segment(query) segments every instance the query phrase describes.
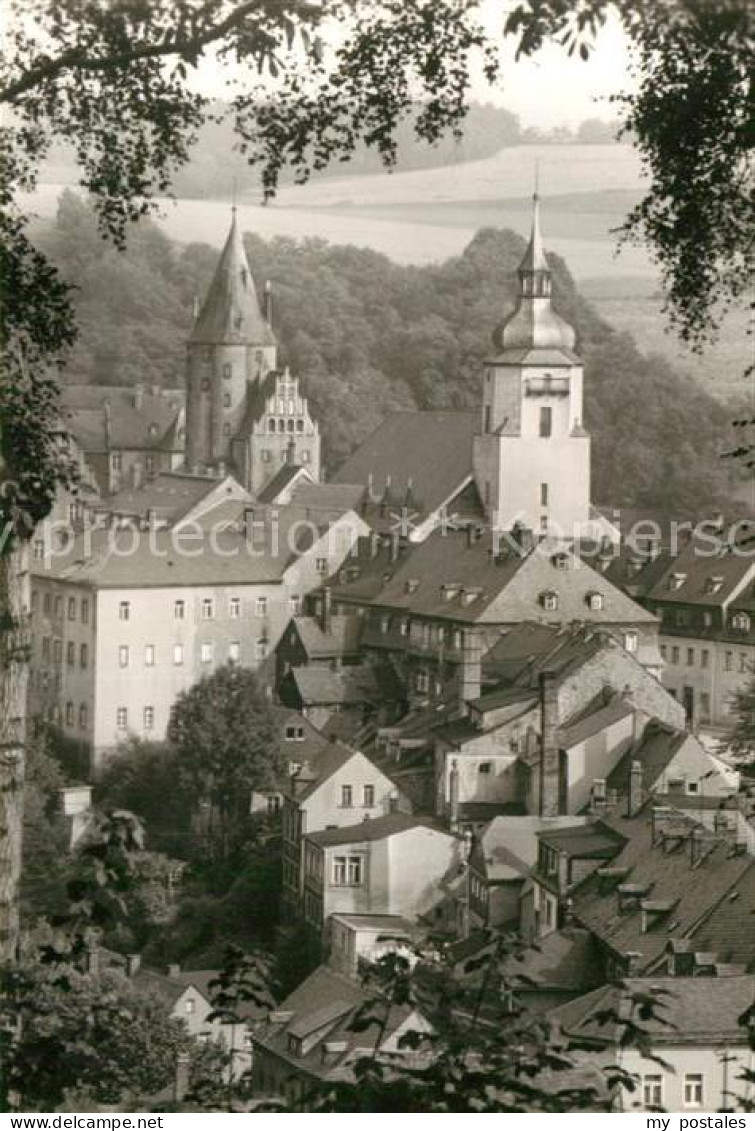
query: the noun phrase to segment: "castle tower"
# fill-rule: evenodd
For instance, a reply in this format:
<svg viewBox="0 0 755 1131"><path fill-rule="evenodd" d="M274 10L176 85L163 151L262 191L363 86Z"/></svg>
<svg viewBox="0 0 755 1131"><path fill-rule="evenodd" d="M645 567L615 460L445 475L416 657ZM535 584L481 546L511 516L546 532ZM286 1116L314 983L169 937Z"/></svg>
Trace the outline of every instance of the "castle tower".
<svg viewBox="0 0 755 1131"><path fill-rule="evenodd" d="M590 440L582 424L583 368L575 349L575 330L553 310L551 301L552 275L546 259L540 227L539 198L534 194L531 238L518 271L519 292L517 305L494 339L499 351L485 362L479 430L474 439L473 460L476 483L489 519L501 530L511 529L517 522L540 534L570 539L587 534L590 521Z"/></svg>
<svg viewBox="0 0 755 1131"><path fill-rule="evenodd" d="M268 372L275 369L277 357L276 339L260 308L238 225L234 206L230 230L212 281L188 342L187 355L186 464L188 468L212 468L232 459L232 441L242 427L246 413L248 385L258 385Z"/></svg>

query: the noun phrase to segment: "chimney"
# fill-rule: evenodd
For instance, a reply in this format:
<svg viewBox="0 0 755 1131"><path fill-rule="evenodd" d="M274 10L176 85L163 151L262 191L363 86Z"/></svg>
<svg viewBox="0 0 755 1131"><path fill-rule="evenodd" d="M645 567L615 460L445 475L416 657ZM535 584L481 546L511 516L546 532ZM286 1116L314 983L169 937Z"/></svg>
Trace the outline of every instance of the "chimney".
<svg viewBox="0 0 755 1131"><path fill-rule="evenodd" d="M126 973L128 977L132 977L139 971L141 960L141 955L137 953L133 953L126 956Z"/></svg>
<svg viewBox="0 0 755 1131"><path fill-rule="evenodd" d="M378 556L380 545L380 537L376 530L372 530L369 537L370 543L370 557L374 559Z"/></svg>
<svg viewBox="0 0 755 1131"><path fill-rule="evenodd" d="M479 697L481 693L482 677L482 645L478 632L473 629L464 629L462 640L462 656L461 669L459 675L459 698L460 706L464 712L466 703Z"/></svg>
<svg viewBox="0 0 755 1131"><path fill-rule="evenodd" d="M271 280L267 279L265 282L264 291L264 312L265 318L269 326L272 328L273 307L272 300L272 287Z"/></svg>
<svg viewBox="0 0 755 1131"><path fill-rule="evenodd" d="M390 561L394 563L398 560L400 549L400 535L398 531L393 531L391 534L390 549Z"/></svg>
<svg viewBox="0 0 755 1131"><path fill-rule="evenodd" d="M643 767L640 761L634 760L631 764L629 779L628 806L627 815L632 818L639 812L642 807L643 801Z"/></svg>
<svg viewBox="0 0 755 1131"><path fill-rule="evenodd" d="M560 807L559 800L560 788L558 730L558 694L555 672L546 670L540 674L541 737L540 750L540 817L554 817L559 815Z"/></svg>
<svg viewBox="0 0 755 1131"><path fill-rule="evenodd" d="M134 403L134 408L139 412L142 408L143 403L144 387L142 383L136 383L134 387L134 393L133 397Z"/></svg>
<svg viewBox="0 0 755 1131"><path fill-rule="evenodd" d="M190 1055L186 1052L178 1052L176 1056L174 1084L174 1101L178 1103L183 1101L189 1089L190 1077Z"/></svg>
<svg viewBox="0 0 755 1131"><path fill-rule="evenodd" d="M193 320L195 323L198 318L200 310L199 297L195 294L193 298L192 309L192 314Z"/></svg>
<svg viewBox="0 0 755 1131"><path fill-rule="evenodd" d="M459 820L459 773L457 760L455 758L452 762L449 778L449 803L450 821L451 831L457 831Z"/></svg>
<svg viewBox="0 0 755 1131"><path fill-rule="evenodd" d="M332 627L332 591L330 586L324 586L322 590L320 607L321 617L321 629L324 634L330 634Z"/></svg>

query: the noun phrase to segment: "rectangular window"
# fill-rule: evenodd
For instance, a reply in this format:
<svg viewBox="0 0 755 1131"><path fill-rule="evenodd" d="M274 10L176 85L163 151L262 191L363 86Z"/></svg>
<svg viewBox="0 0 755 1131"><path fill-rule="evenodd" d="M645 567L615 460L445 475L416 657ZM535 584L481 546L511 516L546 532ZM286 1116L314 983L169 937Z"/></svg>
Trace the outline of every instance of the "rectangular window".
<svg viewBox="0 0 755 1131"><path fill-rule="evenodd" d="M234 641L229 643L228 656L229 663L237 663L240 659L240 642Z"/></svg>
<svg viewBox="0 0 755 1131"><path fill-rule="evenodd" d="M62 663L63 649L63 644L62 640L56 638L53 642L53 660L56 665Z"/></svg>
<svg viewBox="0 0 755 1131"><path fill-rule="evenodd" d="M49 616L51 612L51 595L45 592L43 600L43 611L44 615Z"/></svg>
<svg viewBox="0 0 755 1131"><path fill-rule="evenodd" d="M68 666L75 666L75 642L68 642L66 648L66 661Z"/></svg>
<svg viewBox="0 0 755 1131"><path fill-rule="evenodd" d="M126 707L118 707L116 713L116 724L118 729L126 729L128 721L128 713Z"/></svg>
<svg viewBox="0 0 755 1131"><path fill-rule="evenodd" d="M301 603L301 599L299 595L294 595L289 598L290 608L291 614L296 616L300 613Z"/></svg>
<svg viewBox="0 0 755 1131"><path fill-rule="evenodd" d="M119 619L122 621L128 621L130 618L130 602L126 601L121 601L119 604Z"/></svg>
<svg viewBox="0 0 755 1131"><path fill-rule="evenodd" d="M372 785L365 785L363 789L363 806L366 808L373 808L375 804L375 787Z"/></svg>
<svg viewBox="0 0 755 1131"><path fill-rule="evenodd" d="M550 437L552 434L552 407L545 406L540 408L539 421L539 433L540 437Z"/></svg>
<svg viewBox="0 0 755 1131"><path fill-rule="evenodd" d="M321 575L327 574L328 567L328 563L327 558L316 558L316 572Z"/></svg>
<svg viewBox="0 0 755 1131"><path fill-rule="evenodd" d="M42 659L49 662L50 658L51 646L51 642L50 637L46 636L42 638Z"/></svg>
<svg viewBox="0 0 755 1131"><path fill-rule="evenodd" d="M643 1101L643 1106L647 1109L662 1108L663 1100L663 1090L662 1086L663 1080L662 1075L646 1075L642 1077Z"/></svg>
<svg viewBox="0 0 755 1131"><path fill-rule="evenodd" d="M262 462L270 462L271 454L269 450L263 448L261 455Z"/></svg>
<svg viewBox="0 0 755 1131"><path fill-rule="evenodd" d="M351 808L353 803L353 790L351 785L343 785L341 788L341 798L340 803L342 808Z"/></svg>
<svg viewBox="0 0 755 1131"><path fill-rule="evenodd" d="M333 862L333 884L337 886L360 886L363 881L363 862L361 856L335 856Z"/></svg>
<svg viewBox="0 0 755 1131"><path fill-rule="evenodd" d="M694 666L694 648L687 648L687 666Z"/></svg>
<svg viewBox="0 0 755 1131"><path fill-rule="evenodd" d="M741 674L745 674L749 672L750 668L748 655L745 653L740 653L739 658L739 670Z"/></svg>
<svg viewBox="0 0 755 1131"><path fill-rule="evenodd" d="M80 667L85 670L88 666L88 645L85 643L81 643L80 648Z"/></svg>
<svg viewBox="0 0 755 1131"><path fill-rule="evenodd" d="M725 654L724 668L726 672L731 672L733 669L733 654L731 651L727 651Z"/></svg>
<svg viewBox="0 0 755 1131"><path fill-rule="evenodd" d="M201 644L201 663L211 663L213 658L213 644L206 642Z"/></svg>
<svg viewBox="0 0 755 1131"><path fill-rule="evenodd" d="M302 463L307 463L311 462L311 455L309 449L304 449L301 453L301 459Z"/></svg>
<svg viewBox="0 0 755 1131"><path fill-rule="evenodd" d="M667 645L660 645L660 650L661 656L664 661L667 659Z"/></svg>
<svg viewBox="0 0 755 1131"><path fill-rule="evenodd" d="M173 653L173 662L175 666L179 666L183 665L183 646L179 644L174 646Z"/></svg>
<svg viewBox="0 0 755 1131"><path fill-rule="evenodd" d="M75 597L69 597L67 604L67 617L69 621L75 621L76 617L76 601Z"/></svg>
<svg viewBox="0 0 755 1131"><path fill-rule="evenodd" d="M113 471L120 471L122 468L122 457L120 452L115 451L111 453L111 467Z"/></svg>
<svg viewBox="0 0 755 1131"><path fill-rule="evenodd" d="M229 606L229 617L232 619L239 619L241 614L241 602L239 597L234 597L230 599Z"/></svg>
<svg viewBox="0 0 755 1131"><path fill-rule="evenodd" d="M709 660L710 654L708 649L702 649L701 652L701 668L705 669L709 669Z"/></svg>
<svg viewBox="0 0 755 1131"><path fill-rule="evenodd" d="M202 620L208 620L213 619L214 613L214 604L212 598L204 598L202 601L201 610Z"/></svg>
<svg viewBox="0 0 755 1131"><path fill-rule="evenodd" d="M701 718L705 721L710 721L711 709L711 705L710 694L703 691L700 695L700 710Z"/></svg>
<svg viewBox="0 0 755 1131"><path fill-rule="evenodd" d="M185 601L181 599L174 601L174 619L181 620L185 619Z"/></svg>
<svg viewBox="0 0 755 1131"><path fill-rule="evenodd" d="M86 729L88 725L88 709L86 704L81 704L79 708L79 725L80 729Z"/></svg>
<svg viewBox="0 0 755 1131"><path fill-rule="evenodd" d="M684 1103L685 1107L701 1107L703 1104L703 1075L694 1073L685 1075L684 1086Z"/></svg>
<svg viewBox="0 0 755 1131"><path fill-rule="evenodd" d="M69 701L66 705L65 712L65 722L67 727L72 727L74 723L74 707L73 703Z"/></svg>
<svg viewBox="0 0 755 1131"><path fill-rule="evenodd" d="M672 664L679 664L680 658L680 650L678 646L673 646L671 660Z"/></svg>
<svg viewBox="0 0 755 1131"><path fill-rule="evenodd" d="M145 646L144 659L145 666L154 666L155 662L155 646L150 644Z"/></svg>
<svg viewBox="0 0 755 1131"><path fill-rule="evenodd" d="M266 657L268 653L268 642L266 638L259 638L256 642L255 649L257 658L261 659Z"/></svg>
<svg viewBox="0 0 755 1131"><path fill-rule="evenodd" d="M129 661L129 647L126 645L121 645L118 650L119 662L119 667L124 668L128 667Z"/></svg>
<svg viewBox="0 0 755 1131"><path fill-rule="evenodd" d="M89 620L89 602L88 598L82 598L81 603L81 620L82 624L88 624Z"/></svg>
<svg viewBox="0 0 755 1131"><path fill-rule="evenodd" d="M267 615L268 609L268 600L266 596L261 596L257 598L255 607L257 616L263 617Z"/></svg>
<svg viewBox="0 0 755 1131"><path fill-rule="evenodd" d="M548 506L548 483L541 483L540 488L540 500L541 506Z"/></svg>
<svg viewBox="0 0 755 1131"><path fill-rule="evenodd" d="M54 604L54 614L56 618L62 617L63 609L63 600L61 596L56 596Z"/></svg>
<svg viewBox="0 0 755 1131"><path fill-rule="evenodd" d="M154 708L151 706L145 706L143 710L143 725L145 730L153 729L154 724Z"/></svg>

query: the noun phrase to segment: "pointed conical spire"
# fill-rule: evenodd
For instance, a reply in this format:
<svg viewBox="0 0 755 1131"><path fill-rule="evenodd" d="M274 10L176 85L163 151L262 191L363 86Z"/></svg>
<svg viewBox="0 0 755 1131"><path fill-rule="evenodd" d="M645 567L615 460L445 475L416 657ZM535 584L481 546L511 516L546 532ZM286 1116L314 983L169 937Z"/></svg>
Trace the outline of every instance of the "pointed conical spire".
<svg viewBox="0 0 755 1131"><path fill-rule="evenodd" d="M537 190L533 195L533 205L531 235L525 254L519 268L519 273L550 272L545 254L540 224L540 199Z"/></svg>
<svg viewBox="0 0 755 1131"><path fill-rule="evenodd" d="M233 205L230 230L206 298L197 319L190 339L191 343L214 344L233 343L264 346L275 345L275 338L261 311L238 224L236 206Z"/></svg>

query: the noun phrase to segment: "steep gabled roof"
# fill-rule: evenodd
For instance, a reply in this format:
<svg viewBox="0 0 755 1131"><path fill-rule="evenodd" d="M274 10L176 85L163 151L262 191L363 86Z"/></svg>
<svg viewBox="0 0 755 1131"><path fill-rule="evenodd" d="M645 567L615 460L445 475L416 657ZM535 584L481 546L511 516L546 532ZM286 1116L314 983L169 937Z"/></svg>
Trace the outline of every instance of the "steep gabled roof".
<svg viewBox="0 0 755 1131"><path fill-rule="evenodd" d="M384 839L418 828L428 829L449 838L453 836L435 818L418 815L411 815L399 812L372 819L366 819L359 824L335 829L326 829L308 834L308 839L320 847L325 848L348 844L366 843Z"/></svg>
<svg viewBox="0 0 755 1131"><path fill-rule="evenodd" d="M292 625L309 659L334 657L357 651L361 625L358 618L352 615L332 615L328 631L324 631L319 618L311 616L297 616L293 618Z"/></svg>
<svg viewBox="0 0 755 1131"><path fill-rule="evenodd" d="M334 476L334 482L341 484L358 484L371 487L371 499L378 504L384 499L386 510L400 512L403 506L417 517L425 517L458 492L472 474L472 442L479 414L470 412L394 412L356 449Z"/></svg>
<svg viewBox="0 0 755 1131"><path fill-rule="evenodd" d="M276 339L260 309L234 207L230 230L206 297L189 340L194 344L212 344L235 343L248 345L271 346L276 344Z"/></svg>
<svg viewBox="0 0 755 1131"><path fill-rule="evenodd" d="M639 742L628 750L608 776L607 783L610 788L617 789L621 794L626 793L629 783L631 767L634 762L639 762L642 767L642 781L645 789L652 790L677 753L692 736L687 731L672 727L654 718L646 726Z"/></svg>

